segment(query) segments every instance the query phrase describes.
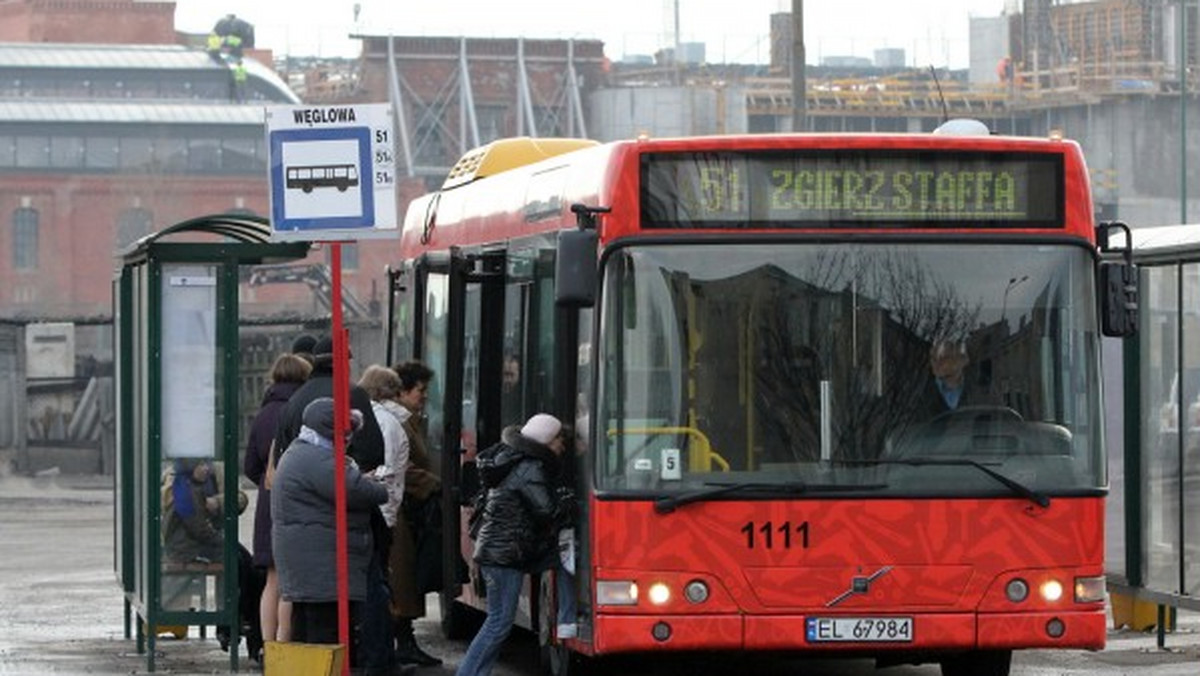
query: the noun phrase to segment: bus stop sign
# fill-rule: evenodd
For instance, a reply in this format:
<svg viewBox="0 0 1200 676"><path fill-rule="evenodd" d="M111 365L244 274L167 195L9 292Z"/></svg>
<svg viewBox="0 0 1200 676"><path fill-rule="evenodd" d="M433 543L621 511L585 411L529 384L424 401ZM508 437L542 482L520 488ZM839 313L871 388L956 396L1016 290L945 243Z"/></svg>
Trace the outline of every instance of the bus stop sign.
<svg viewBox="0 0 1200 676"><path fill-rule="evenodd" d="M279 106L266 108L266 124L271 211L272 241L342 241L396 236L397 231L393 115L389 104L363 105L301 106Z"/></svg>

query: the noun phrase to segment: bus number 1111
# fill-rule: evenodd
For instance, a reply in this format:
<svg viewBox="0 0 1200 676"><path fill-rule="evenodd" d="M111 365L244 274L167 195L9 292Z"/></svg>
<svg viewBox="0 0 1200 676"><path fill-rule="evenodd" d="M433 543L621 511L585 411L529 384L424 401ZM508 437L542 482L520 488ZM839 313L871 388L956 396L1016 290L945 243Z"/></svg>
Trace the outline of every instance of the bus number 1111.
<svg viewBox="0 0 1200 676"><path fill-rule="evenodd" d="M799 547L806 549L809 547L809 524L806 520L794 526L789 520L777 526L770 520L757 525L754 521L749 521L739 530L746 535L747 548L753 549L760 544L767 549L773 549L776 545L776 537L780 539L782 548L789 549L793 547L793 532L796 535Z"/></svg>

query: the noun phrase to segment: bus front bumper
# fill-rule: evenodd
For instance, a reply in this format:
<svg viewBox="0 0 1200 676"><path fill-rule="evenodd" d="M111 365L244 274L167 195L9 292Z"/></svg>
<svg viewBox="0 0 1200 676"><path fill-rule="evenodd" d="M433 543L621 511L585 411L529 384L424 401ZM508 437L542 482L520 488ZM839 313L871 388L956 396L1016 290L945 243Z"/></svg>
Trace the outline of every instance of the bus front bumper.
<svg viewBox="0 0 1200 676"><path fill-rule="evenodd" d="M600 615L595 618L593 653L604 654L658 650L846 651L861 652L1049 648L1100 650L1105 646L1106 616L1102 609L1085 611L1020 613L920 613L879 615L883 617L912 617L912 639L899 641L812 640L808 635L808 617L803 615Z"/></svg>

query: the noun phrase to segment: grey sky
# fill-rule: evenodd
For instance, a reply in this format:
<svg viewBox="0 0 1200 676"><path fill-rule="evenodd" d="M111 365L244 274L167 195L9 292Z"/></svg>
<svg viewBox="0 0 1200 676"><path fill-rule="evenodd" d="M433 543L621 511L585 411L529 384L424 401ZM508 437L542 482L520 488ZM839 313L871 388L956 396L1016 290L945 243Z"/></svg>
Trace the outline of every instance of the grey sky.
<svg viewBox="0 0 1200 676"><path fill-rule="evenodd" d="M234 12L255 24L258 44L285 55L356 56L358 43L347 36L353 33L412 35L554 38L602 38L609 58L617 61L627 54L649 54L673 41L675 5L678 1L680 38L685 42L704 42L709 62L760 63L769 62L769 16L775 12L791 10L792 0L590 0L519 0L514 4L480 0L328 0L318 3L308 0L256 0L250 3L221 0L177 0L176 27L189 32L205 32L225 13ZM924 0L914 3L891 0L808 0L804 5L806 50L809 64L832 55L872 56L875 48L904 48L908 64L924 67L930 65L966 68L968 59L969 16L998 16L1015 0ZM354 6L361 7L356 24Z"/></svg>

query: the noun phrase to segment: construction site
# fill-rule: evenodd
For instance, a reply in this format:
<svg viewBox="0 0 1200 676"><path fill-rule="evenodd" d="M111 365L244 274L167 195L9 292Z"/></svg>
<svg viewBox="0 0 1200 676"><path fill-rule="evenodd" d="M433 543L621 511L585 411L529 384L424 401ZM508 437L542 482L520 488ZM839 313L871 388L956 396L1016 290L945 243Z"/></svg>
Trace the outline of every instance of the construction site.
<svg viewBox="0 0 1200 676"><path fill-rule="evenodd" d="M804 68L802 78L794 77L796 16L786 11L769 16L770 62L765 64L718 64L705 61L703 45L679 44L661 49L651 60L608 62L600 41L362 35L362 57L342 64L322 64L307 71L299 88L306 99L328 101L391 101L403 114L408 175L434 186L465 151L502 136L584 136L605 141L638 136L787 132L796 130L795 91L804 88L804 131L929 132L948 116L982 119L995 133L1040 136L1056 133L1081 142L1093 169L1097 202L1104 214L1147 225L1179 221L1183 152L1196 156L1200 138L1186 138L1187 116L1194 121L1200 72L1196 67L1200 24L1195 0L1101 0L1086 2L1027 0L1011 3L997 16L970 18L970 68L961 71L906 63L902 54L876 60L827 58ZM1193 161L1187 179L1194 186L1200 173ZM1200 198L1199 188L1188 199Z"/></svg>

